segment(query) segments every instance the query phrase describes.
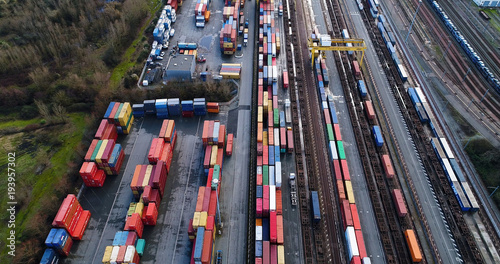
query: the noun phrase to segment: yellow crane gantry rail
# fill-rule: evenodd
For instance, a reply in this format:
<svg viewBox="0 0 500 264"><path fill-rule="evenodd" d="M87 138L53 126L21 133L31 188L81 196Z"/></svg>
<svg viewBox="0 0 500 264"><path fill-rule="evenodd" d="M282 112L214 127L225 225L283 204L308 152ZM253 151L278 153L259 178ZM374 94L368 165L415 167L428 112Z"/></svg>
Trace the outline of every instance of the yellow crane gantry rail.
<svg viewBox="0 0 500 264"><path fill-rule="evenodd" d="M366 47L365 43L363 39L331 39L331 46L321 46L319 39L315 39L309 38L308 41L308 46L310 49L312 54L311 57L312 62L312 66L314 66L314 60L316 56L316 51L361 51L362 53L360 63L360 67L363 62L364 54ZM346 46L337 46L334 44L346 44L351 42L353 45L352 47ZM313 44L317 44L316 46Z"/></svg>

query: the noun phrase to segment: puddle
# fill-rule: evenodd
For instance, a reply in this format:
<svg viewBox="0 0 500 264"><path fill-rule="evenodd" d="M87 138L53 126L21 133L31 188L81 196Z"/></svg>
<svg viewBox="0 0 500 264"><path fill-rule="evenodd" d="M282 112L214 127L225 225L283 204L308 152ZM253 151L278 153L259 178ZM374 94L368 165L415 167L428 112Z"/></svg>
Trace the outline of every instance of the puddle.
<svg viewBox="0 0 500 264"><path fill-rule="evenodd" d="M200 47L203 48L208 51L210 50L210 48L212 40L213 37L211 36L204 36L204 37L200 39L199 44Z"/></svg>

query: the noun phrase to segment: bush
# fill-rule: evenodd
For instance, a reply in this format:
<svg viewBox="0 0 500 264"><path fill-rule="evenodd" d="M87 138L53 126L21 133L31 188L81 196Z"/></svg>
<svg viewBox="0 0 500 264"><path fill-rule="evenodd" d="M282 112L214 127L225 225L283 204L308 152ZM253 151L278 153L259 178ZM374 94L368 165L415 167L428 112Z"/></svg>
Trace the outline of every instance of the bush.
<svg viewBox="0 0 500 264"><path fill-rule="evenodd" d="M139 55L137 59L137 62L140 63L146 60L148 57L150 53L148 50L143 49Z"/></svg>
<svg viewBox="0 0 500 264"><path fill-rule="evenodd" d="M23 106L20 112L20 118L27 120L32 119L38 116L39 115L37 107L33 105L27 105Z"/></svg>
<svg viewBox="0 0 500 264"><path fill-rule="evenodd" d="M91 110L92 106L91 104L83 103L76 103L71 105L67 108L68 112L83 112Z"/></svg>
<svg viewBox="0 0 500 264"><path fill-rule="evenodd" d="M105 51L103 56L102 59L105 64L109 67L114 67L119 64L120 58L118 54L117 53L116 49L111 46Z"/></svg>

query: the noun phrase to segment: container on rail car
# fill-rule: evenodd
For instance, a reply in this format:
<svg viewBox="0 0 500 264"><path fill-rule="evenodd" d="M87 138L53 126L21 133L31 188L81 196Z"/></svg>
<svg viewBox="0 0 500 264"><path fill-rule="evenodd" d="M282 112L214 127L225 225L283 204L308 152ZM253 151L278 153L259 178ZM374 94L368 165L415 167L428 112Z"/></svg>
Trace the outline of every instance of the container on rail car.
<svg viewBox="0 0 500 264"><path fill-rule="evenodd" d="M417 103L416 105L415 103L415 109L419 118L422 123L426 123L429 122L429 118L426 111L421 103Z"/></svg>
<svg viewBox="0 0 500 264"><path fill-rule="evenodd" d="M329 141L330 154L332 159L334 160L338 160L339 158L336 146L335 141Z"/></svg>
<svg viewBox="0 0 500 264"><path fill-rule="evenodd" d="M459 182L457 181L453 181L455 182L451 182L450 185L452 188L454 192L454 194L457 200L462 211L469 211L471 207L466 195L465 195L461 186Z"/></svg>
<svg viewBox="0 0 500 264"><path fill-rule="evenodd" d="M346 244L348 253L349 261L351 261L354 256L359 256L359 250L357 244L355 232L354 227L350 226L346 228L345 234Z"/></svg>
<svg viewBox="0 0 500 264"><path fill-rule="evenodd" d="M343 179L342 176L340 161L336 159L334 159L333 162L334 171L334 175L336 180L341 180Z"/></svg>
<svg viewBox="0 0 500 264"><path fill-rule="evenodd" d="M364 106L366 114L370 122L373 122L371 121L375 120L375 113L373 108L372 101L366 100L368 101L364 101Z"/></svg>
<svg viewBox="0 0 500 264"><path fill-rule="evenodd" d="M311 191L311 198L312 210L313 222L316 223L320 222L321 220L321 215L319 201L318 195L317 191Z"/></svg>
<svg viewBox="0 0 500 264"><path fill-rule="evenodd" d="M375 141L377 147L382 147L384 143L384 140L379 126L373 126L372 131Z"/></svg>
<svg viewBox="0 0 500 264"><path fill-rule="evenodd" d="M357 62L356 60L352 62L353 70L354 74L356 78L360 78L361 77L361 73L358 61Z"/></svg>
<svg viewBox="0 0 500 264"><path fill-rule="evenodd" d="M456 160L457 159L451 158L449 159L450 165L455 173L456 176L460 182L466 182L465 176L464 175Z"/></svg>
<svg viewBox="0 0 500 264"><path fill-rule="evenodd" d="M358 80L357 85L359 91L362 98L363 98L367 96L367 91L365 83L363 80Z"/></svg>
<svg viewBox="0 0 500 264"><path fill-rule="evenodd" d="M344 231L350 226L353 226L353 221L351 212L350 207L349 201L347 200L342 200L341 203L341 213L343 221Z"/></svg>
<svg viewBox="0 0 500 264"><path fill-rule="evenodd" d="M389 155L385 154L383 155L382 156L382 164L384 168L384 170L386 174L387 178L393 178L395 175L394 169Z"/></svg>
<svg viewBox="0 0 500 264"><path fill-rule="evenodd" d="M447 138L439 138L440 143L448 159L454 159L454 156L450 147L446 139Z"/></svg>
<svg viewBox="0 0 500 264"><path fill-rule="evenodd" d="M361 263L361 258L363 258L367 256L366 248L362 232L361 230L355 230L355 232L358 248L359 253L359 259L358 263ZM358 258L358 257L354 257L357 258Z"/></svg>
<svg viewBox="0 0 500 264"><path fill-rule="evenodd" d="M469 211L472 212L477 212L479 209L479 205L468 183L466 182L461 182L461 183L464 193L467 197L471 207Z"/></svg>
<svg viewBox="0 0 500 264"><path fill-rule="evenodd" d="M394 203L396 207L396 211L397 211L399 217L405 217L407 214L407 210L402 193L401 192L399 189L395 189L392 191L392 195Z"/></svg>
<svg viewBox="0 0 500 264"><path fill-rule="evenodd" d="M422 260L422 255L417 239L413 230L412 229L408 229L404 232L406 240L409 250L411 254L412 260L414 262L421 262Z"/></svg>
<svg viewBox="0 0 500 264"><path fill-rule="evenodd" d="M286 89L287 89L289 85L288 80L288 74L287 70L283 70L282 76L283 80L283 88Z"/></svg>
<svg viewBox="0 0 500 264"><path fill-rule="evenodd" d="M417 103L421 103L417 94L415 91L415 89L410 87L410 88L407 89L407 92L411 100L413 105L415 106Z"/></svg>
<svg viewBox="0 0 500 264"><path fill-rule="evenodd" d="M294 147L293 136L293 132L291 127L288 127L287 130L287 152L289 153L293 153Z"/></svg>

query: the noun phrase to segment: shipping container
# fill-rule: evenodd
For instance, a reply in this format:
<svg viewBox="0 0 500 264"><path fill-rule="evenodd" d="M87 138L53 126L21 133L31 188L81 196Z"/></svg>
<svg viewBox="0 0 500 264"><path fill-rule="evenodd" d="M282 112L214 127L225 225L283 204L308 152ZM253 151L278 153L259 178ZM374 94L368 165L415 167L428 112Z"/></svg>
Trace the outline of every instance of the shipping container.
<svg viewBox="0 0 500 264"><path fill-rule="evenodd" d="M356 239L359 253L359 257L362 258L368 257L367 256L366 249L362 232L361 230L355 230Z"/></svg>
<svg viewBox="0 0 500 264"><path fill-rule="evenodd" d="M333 162L334 171L334 175L336 180L342 180L342 175L340 161L338 159L334 159Z"/></svg>
<svg viewBox="0 0 500 264"><path fill-rule="evenodd" d="M337 141L336 144L337 144L338 152L339 159L344 160L346 159L345 153L344 151L343 142L341 141Z"/></svg>
<svg viewBox="0 0 500 264"><path fill-rule="evenodd" d="M418 243L417 239L413 230L409 229L406 229L404 233L412 259L413 262L421 262L422 260L422 255Z"/></svg>
<svg viewBox="0 0 500 264"><path fill-rule="evenodd" d="M359 216L357 209L356 204L350 204L350 207L353 221L353 225L355 230L361 230L361 226Z"/></svg>
<svg viewBox="0 0 500 264"><path fill-rule="evenodd" d="M384 143L384 140L382 135L381 130L379 126L373 126L372 129L372 131L375 141L377 147L382 147Z"/></svg>
<svg viewBox="0 0 500 264"><path fill-rule="evenodd" d="M319 202L318 193L315 191L311 191L311 201L312 207L311 205L312 210L313 222L317 223L321 221L321 215Z"/></svg>
<svg viewBox="0 0 500 264"><path fill-rule="evenodd" d="M355 203L355 199L354 195L351 181L344 181L346 192L347 199L349 200L349 203L353 204Z"/></svg>
<svg viewBox="0 0 500 264"><path fill-rule="evenodd" d="M344 184L342 180L337 180L336 183L339 196L339 198L340 200L345 199L347 199L346 196Z"/></svg>
<svg viewBox="0 0 500 264"><path fill-rule="evenodd" d="M353 222L352 215L350 209L350 205L348 200L342 200L341 203L341 210L343 221L344 230L349 226L353 226Z"/></svg>
<svg viewBox="0 0 500 264"><path fill-rule="evenodd" d="M352 62L353 70L354 74L356 78L361 78L361 73L358 61L354 61Z"/></svg>
<svg viewBox="0 0 500 264"><path fill-rule="evenodd" d="M359 256L359 251L357 243L356 238L354 227L350 226L346 228L345 234L346 244L348 252L349 260L350 261L355 256Z"/></svg>
<svg viewBox="0 0 500 264"><path fill-rule="evenodd" d="M366 97L367 95L367 91L366 86L363 80L358 80L357 85L359 91L362 98Z"/></svg>
<svg viewBox="0 0 500 264"><path fill-rule="evenodd" d="M350 181L351 180L348 167L347 160L342 160L340 161L342 170L343 180L348 181Z"/></svg>
<svg viewBox="0 0 500 264"><path fill-rule="evenodd" d="M382 164L387 177L392 179L395 175L394 169L392 165L391 159L390 159L389 155L385 154L383 155L382 156Z"/></svg>
<svg viewBox="0 0 500 264"><path fill-rule="evenodd" d="M364 103L366 114L369 120L375 120L375 114L373 106L371 101L367 100L363 102Z"/></svg>
<svg viewBox="0 0 500 264"><path fill-rule="evenodd" d="M204 246L205 229L203 227L199 227L197 230L197 234L196 238L194 254L194 260L200 262L201 262L203 248Z"/></svg>
<svg viewBox="0 0 500 264"><path fill-rule="evenodd" d="M340 141L342 140L341 131L340 133L340 128L339 124L335 124L333 125L335 140Z"/></svg>

